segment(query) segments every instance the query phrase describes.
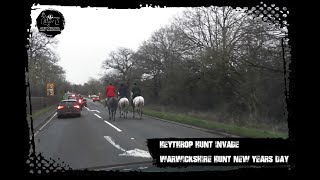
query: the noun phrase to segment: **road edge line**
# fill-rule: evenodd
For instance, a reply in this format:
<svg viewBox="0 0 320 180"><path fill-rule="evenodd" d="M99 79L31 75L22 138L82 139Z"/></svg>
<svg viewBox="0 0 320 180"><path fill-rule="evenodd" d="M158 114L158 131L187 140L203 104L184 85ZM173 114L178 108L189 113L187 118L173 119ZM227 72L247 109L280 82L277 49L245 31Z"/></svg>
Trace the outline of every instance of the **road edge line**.
<svg viewBox="0 0 320 180"><path fill-rule="evenodd" d="M45 119L44 117L44 121L43 119L41 123L40 122L38 126L33 129L35 130L39 130L39 129L41 126L42 125L52 117L54 116L57 111L55 109L51 114L50 112L50 116L49 114Z"/></svg>

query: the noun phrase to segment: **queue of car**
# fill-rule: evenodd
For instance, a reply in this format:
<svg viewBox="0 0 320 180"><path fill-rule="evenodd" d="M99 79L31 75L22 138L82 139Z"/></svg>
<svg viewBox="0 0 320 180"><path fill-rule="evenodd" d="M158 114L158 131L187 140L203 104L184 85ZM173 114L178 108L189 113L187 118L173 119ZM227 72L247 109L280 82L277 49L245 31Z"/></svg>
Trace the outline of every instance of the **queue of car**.
<svg viewBox="0 0 320 180"><path fill-rule="evenodd" d="M80 117L81 115L81 109L82 111L83 107L87 107L87 99L82 96L82 95L74 93L67 92L63 97L63 98L57 106L57 117L60 118L64 116L74 115L75 116ZM100 101L100 96L96 95L89 95L88 97L92 99L93 102Z"/></svg>
<svg viewBox="0 0 320 180"><path fill-rule="evenodd" d="M80 117L81 115L81 109L79 104L77 100L72 98L63 100L58 104L57 109L57 118L60 118L64 116L71 116L69 115Z"/></svg>
<svg viewBox="0 0 320 180"><path fill-rule="evenodd" d="M74 93L66 93L63 98L57 106L57 117L60 118L64 116L68 116L70 115L80 117L81 115L81 111L83 107L87 106L87 100L82 95Z"/></svg>

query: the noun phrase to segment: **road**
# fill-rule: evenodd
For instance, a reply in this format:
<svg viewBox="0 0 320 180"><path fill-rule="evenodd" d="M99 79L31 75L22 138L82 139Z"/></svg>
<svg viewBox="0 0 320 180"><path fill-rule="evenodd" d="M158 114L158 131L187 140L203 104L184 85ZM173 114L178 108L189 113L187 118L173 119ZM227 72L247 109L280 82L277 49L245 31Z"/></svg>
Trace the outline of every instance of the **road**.
<svg viewBox="0 0 320 180"><path fill-rule="evenodd" d="M118 112L116 116L116 121L110 121L106 110L102 104L88 99L87 104L89 105L81 110L81 117L57 118L56 114L35 131L35 142L36 152L41 152L44 157L62 161L73 169L104 169L123 168L125 170L131 170L125 167L135 166L138 169L146 169L151 168L151 158L145 141L149 138L166 138L170 137L179 138L208 138L223 137L218 135L191 128L146 117L142 119L133 119L131 113L128 114L128 119L120 119Z"/></svg>

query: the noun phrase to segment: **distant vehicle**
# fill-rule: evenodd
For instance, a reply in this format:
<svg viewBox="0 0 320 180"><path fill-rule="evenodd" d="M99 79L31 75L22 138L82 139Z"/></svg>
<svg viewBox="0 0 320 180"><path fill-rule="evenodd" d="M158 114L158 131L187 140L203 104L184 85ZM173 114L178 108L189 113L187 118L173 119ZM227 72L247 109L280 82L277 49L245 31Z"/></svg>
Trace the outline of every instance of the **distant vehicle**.
<svg viewBox="0 0 320 180"><path fill-rule="evenodd" d="M66 98L69 99L75 99L76 101L77 97L76 96L70 95Z"/></svg>
<svg viewBox="0 0 320 180"><path fill-rule="evenodd" d="M74 95L71 95L67 97L67 100L73 100L71 99L75 100L76 100L76 101L80 107L80 109L81 111L83 106L82 105L82 100L78 97Z"/></svg>
<svg viewBox="0 0 320 180"><path fill-rule="evenodd" d="M100 101L100 97L96 95L92 95L91 97L92 97L93 102L98 101Z"/></svg>
<svg viewBox="0 0 320 180"><path fill-rule="evenodd" d="M87 99L83 98L83 106L87 107Z"/></svg>
<svg viewBox="0 0 320 180"><path fill-rule="evenodd" d="M57 117L60 118L63 116L67 116L71 115L79 117L81 116L81 108L79 104L76 99L66 99L68 100L63 100L58 104L57 109Z"/></svg>
<svg viewBox="0 0 320 180"><path fill-rule="evenodd" d="M87 106L87 100L85 98L81 97L79 97L78 100L78 102L81 107L82 110L82 107Z"/></svg>

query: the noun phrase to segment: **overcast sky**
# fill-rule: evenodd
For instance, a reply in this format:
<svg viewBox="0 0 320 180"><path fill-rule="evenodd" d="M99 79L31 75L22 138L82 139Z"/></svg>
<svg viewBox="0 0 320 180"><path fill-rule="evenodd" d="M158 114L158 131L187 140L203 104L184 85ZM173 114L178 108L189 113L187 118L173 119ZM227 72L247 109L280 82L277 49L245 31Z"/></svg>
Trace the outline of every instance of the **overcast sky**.
<svg viewBox="0 0 320 180"><path fill-rule="evenodd" d="M131 9L118 9L96 8L64 7L65 6L33 6L40 9L32 10L32 24L31 28L35 28L35 22L37 17L43 10L51 8L57 10L62 13L65 19L65 28L60 35L55 36L59 42L56 52L60 58L59 65L63 67L66 72L66 77L69 82L76 84L82 84L88 81L90 77L95 78L99 78L104 71L101 67L103 62L107 57L110 52L115 50L119 47L124 47L136 50L143 41L148 39L154 31L170 23L171 18L178 13L182 12L185 8L153 8Z"/></svg>

